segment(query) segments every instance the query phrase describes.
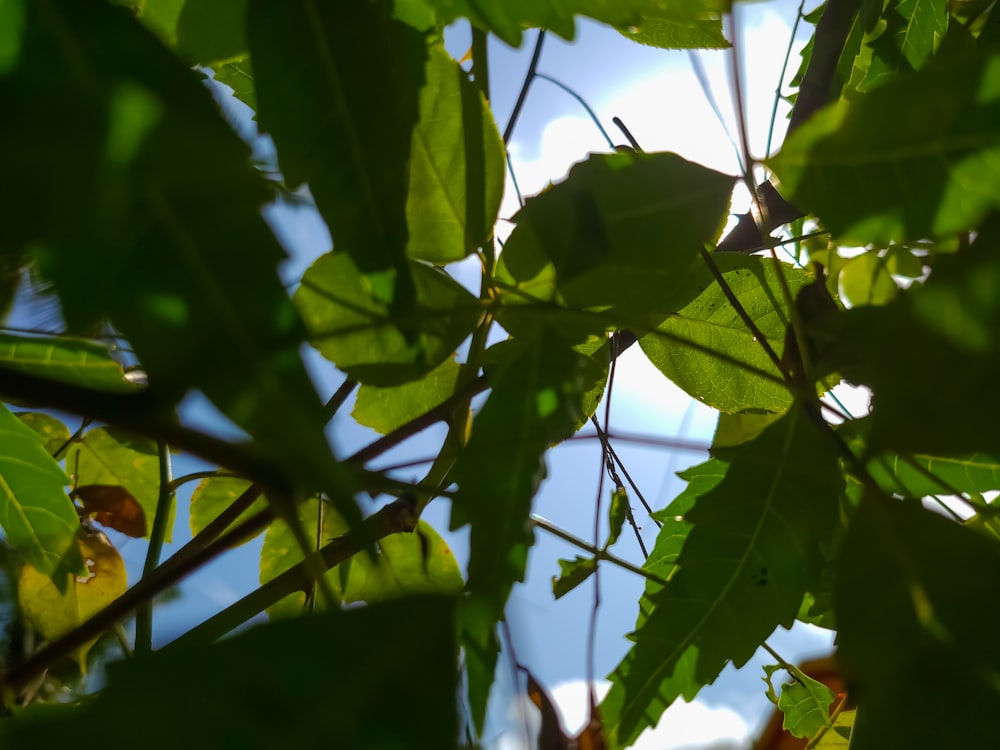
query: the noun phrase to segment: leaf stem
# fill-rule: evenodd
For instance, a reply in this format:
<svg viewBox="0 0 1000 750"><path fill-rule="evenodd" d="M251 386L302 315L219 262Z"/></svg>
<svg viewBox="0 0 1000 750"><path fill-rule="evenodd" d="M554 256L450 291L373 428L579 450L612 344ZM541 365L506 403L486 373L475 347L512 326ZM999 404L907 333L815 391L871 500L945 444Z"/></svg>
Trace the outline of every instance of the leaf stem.
<svg viewBox="0 0 1000 750"><path fill-rule="evenodd" d="M159 494L142 576L144 580L152 575L159 563L163 545L173 513L175 495L172 489L170 447L161 441L158 445L159 471ZM152 649L153 598L151 596L137 608L136 615L135 650L137 654L150 653Z"/></svg>

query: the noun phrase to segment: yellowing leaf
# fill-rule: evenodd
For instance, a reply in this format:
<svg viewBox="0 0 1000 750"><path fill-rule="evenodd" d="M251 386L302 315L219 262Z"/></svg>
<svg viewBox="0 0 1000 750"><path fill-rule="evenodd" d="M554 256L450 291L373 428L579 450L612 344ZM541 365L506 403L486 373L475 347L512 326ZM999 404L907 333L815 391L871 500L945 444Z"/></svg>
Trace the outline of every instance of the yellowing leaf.
<svg viewBox="0 0 1000 750"><path fill-rule="evenodd" d="M127 590L127 574L124 562L117 550L102 532L81 530L76 540L87 570L86 575L78 576L66 574L64 590L60 591L49 577L41 573L29 563L24 564L18 582L18 600L27 622L48 641L55 640L87 620ZM74 650L72 656L79 665L82 672L86 673L86 658L90 649L98 639L96 638Z"/></svg>

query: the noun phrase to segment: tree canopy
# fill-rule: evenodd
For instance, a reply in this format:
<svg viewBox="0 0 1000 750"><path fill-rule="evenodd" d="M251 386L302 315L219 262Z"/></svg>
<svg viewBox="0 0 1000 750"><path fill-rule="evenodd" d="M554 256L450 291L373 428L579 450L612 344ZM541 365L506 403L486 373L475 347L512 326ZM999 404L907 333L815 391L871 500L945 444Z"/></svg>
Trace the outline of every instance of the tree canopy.
<svg viewBox="0 0 1000 750"><path fill-rule="evenodd" d="M993 375L1000 363L1000 23L987 0L828 0L802 21L815 25L787 98L792 103L788 137L745 175L725 175L671 153L644 153L637 143L589 156L562 181L524 202L503 244L494 236L519 105L501 133L489 106L489 35L519 46L531 28L573 39L577 17L662 49L726 48L727 0L0 0L0 267L5 306L22 305L31 289L58 300L59 324L50 330L0 329L0 527L3 527L1 602L9 614L3 657L1 737L11 746L474 747L485 716L499 654L497 627L534 541L533 499L545 474L547 450L572 436L598 412L614 360L636 345L667 378L720 414L710 459L680 472L686 489L651 517L661 530L646 560L626 562L611 549L631 517L632 487L611 488L610 535L601 545L578 541L580 557L563 562L553 595L561 596L604 566L621 565L646 579L631 647L576 747L627 748L677 699L691 699L729 664L744 665L778 628L802 620L837 632L838 695L777 655L767 680L788 729L814 748L993 747L1000 737L1000 663L987 640L1000 627L1000 433ZM155 598L228 549L263 533L259 589L157 651L151 637ZM284 252L261 207L288 195L314 203L333 237L331 248L289 286L277 273ZM370 467L385 451L438 422L448 432L422 482ZM250 109L276 149L277 164L255 163L211 87L225 86ZM326 424L356 391L354 419L382 435L351 455L334 454ZM435 498L450 497L452 528L470 527L465 571L421 513ZM178 407L187 394L202 393L234 426L231 438L192 427ZM542 686L528 677L528 697L542 710L541 750L570 746ZM167 560L178 488L198 482L189 500L193 539ZM132 586L113 540L120 534L149 541L142 576ZM308 347L341 373L335 393L318 392L302 359ZM444 27L472 24L471 71L444 50ZM871 391L870 413L849 415L831 389L843 381ZM740 179L758 199L725 233L733 190ZM473 256L482 270L479 289L461 285L452 265ZM173 478L170 456L194 455L211 469ZM107 663L105 683L85 697L79 675ZM266 610L271 623L222 638ZM784 668L790 680L777 690L770 673Z"/></svg>

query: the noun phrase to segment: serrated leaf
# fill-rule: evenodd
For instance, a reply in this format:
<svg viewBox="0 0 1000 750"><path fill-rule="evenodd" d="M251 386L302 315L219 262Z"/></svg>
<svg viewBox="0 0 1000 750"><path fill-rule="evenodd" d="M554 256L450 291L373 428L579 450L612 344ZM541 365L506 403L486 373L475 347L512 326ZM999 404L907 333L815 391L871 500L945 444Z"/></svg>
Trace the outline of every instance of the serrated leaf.
<svg viewBox="0 0 1000 750"><path fill-rule="evenodd" d="M60 466L45 449L40 437L12 414L5 406L0 405L0 525L9 544L41 573L54 579L61 585L67 571L77 574L85 572L76 539L80 523L72 502L64 490L69 481Z"/></svg>
<svg viewBox="0 0 1000 750"><path fill-rule="evenodd" d="M586 16L611 26L626 26L643 23L644 17L667 18L690 22L717 18L731 6L721 0L672 0L668 3L651 0L575 0L571 2L556 0L493 0L483 3L472 0L427 0L437 11L441 21L449 23L462 16L469 18L476 26L491 31L512 46L520 46L523 28L540 27L552 31L571 41L575 34L574 15Z"/></svg>
<svg viewBox="0 0 1000 750"><path fill-rule="evenodd" d="M317 206L327 223L337 251L349 255L370 284L376 298L402 316L412 314L416 293L406 254L407 236L406 210L411 143L418 116L418 91L424 83L424 64L428 54L425 35L407 25L389 18L382 5L365 2L331 2L279 3L250 0L247 33L253 61L260 127L274 137L280 168L290 187L308 182Z"/></svg>
<svg viewBox="0 0 1000 750"><path fill-rule="evenodd" d="M256 92L253 78L252 65L250 57L239 60L213 66L215 80L230 87L235 97L256 112L257 108Z"/></svg>
<svg viewBox="0 0 1000 750"><path fill-rule="evenodd" d="M585 558L577 556L572 560L561 559L557 561L560 569L559 576L552 576L552 587L554 599L558 599L570 592L584 582L596 571L597 561L593 558Z"/></svg>
<svg viewBox="0 0 1000 750"><path fill-rule="evenodd" d="M571 169L567 179L528 201L515 218L516 225L502 252L496 275L506 304L499 321L515 333L537 326L538 317L528 318L517 306L541 302L563 304L573 308L613 307L623 311L669 311L676 295L685 293L701 247L719 235L734 179L669 153L651 154L616 153L591 156ZM578 322L592 333L602 333L609 323L584 318Z"/></svg>
<svg viewBox="0 0 1000 750"><path fill-rule="evenodd" d="M723 49L731 46L723 33L721 17L715 18L686 20L652 17L642 17L639 23L616 29L625 37L640 44L663 49Z"/></svg>
<svg viewBox="0 0 1000 750"><path fill-rule="evenodd" d="M694 292L690 301L672 314L656 330L692 342L737 362L724 361L703 350L685 346L676 340L651 333L639 338L640 345L653 364L671 380L697 399L723 412L735 412L744 410L783 411L793 400L784 383L769 380L740 367L739 362L772 374L779 379L783 377L706 268L700 269L693 278L689 275L686 280ZM784 275L793 296L814 279L806 270L750 255L717 254L714 259L731 290L776 353L781 356L790 315L782 291L778 274Z"/></svg>
<svg viewBox="0 0 1000 750"><path fill-rule="evenodd" d="M451 357L420 379L397 386L380 387L364 383L358 390L352 415L357 422L373 429L382 434L387 434L438 405L454 394L461 366Z"/></svg>
<svg viewBox="0 0 1000 750"><path fill-rule="evenodd" d="M633 637L636 644L611 676L612 686L601 707L609 737L615 746L625 746L656 721L669 704L680 696L690 701L702 686L711 683L728 662L741 667L777 625L791 626L807 589L820 577L824 562L820 549L832 539L839 519L839 497L843 482L835 451L830 450L828 438L816 428L802 407L796 406L753 441L721 452L730 464L724 478L683 515L691 526L668 585L648 596L652 609Z"/></svg>
<svg viewBox="0 0 1000 750"><path fill-rule="evenodd" d="M93 389L111 392L134 392L138 388L125 379L122 365L111 357L107 347L92 341L67 337L32 337L0 333L0 365L8 369Z"/></svg>
<svg viewBox="0 0 1000 750"><path fill-rule="evenodd" d="M252 484L247 480L234 477L215 476L202 479L191 494L189 509L189 523L192 536L196 536L244 493ZM231 524L229 529L266 509L267 503L266 498L259 497Z"/></svg>
<svg viewBox="0 0 1000 750"><path fill-rule="evenodd" d="M1000 660L993 650L982 648L982 634L1000 628L1000 617L991 593L1000 589L1000 544L912 503L870 493L866 494L852 521L841 551L835 602L839 628L838 659L861 717L851 740L851 750L891 750L914 747L986 747L997 738L995 708L1000 700Z"/></svg>
<svg viewBox="0 0 1000 750"><path fill-rule="evenodd" d="M75 475L75 486L101 485L122 486L137 500L149 523L143 535L148 537L156 511L159 495L159 461L156 443L147 438L126 433L114 427L103 427L89 430L82 439L74 443L67 453L67 469ZM166 542L172 539L172 517L168 524Z"/></svg>
<svg viewBox="0 0 1000 750"><path fill-rule="evenodd" d="M996 111L1000 97L1000 55L973 55L932 63L916 73L895 80L853 101L842 101L818 113L788 137L779 154L767 161L782 182L783 192L793 203L814 212L838 239L861 244L939 238L971 227L1000 201L1000 132L995 127ZM886 122L896 123L892 128L881 127Z"/></svg>
<svg viewBox="0 0 1000 750"><path fill-rule="evenodd" d="M837 697L829 687L794 668L791 674L796 680L783 685L777 705L784 715L782 727L796 737L812 738L823 728L830 724L830 707Z"/></svg>
<svg viewBox="0 0 1000 750"><path fill-rule="evenodd" d="M106 687L83 705L53 706L34 720L30 710L0 728L5 747L57 747L68 737L74 737L77 750L96 750L109 746L127 747L141 735L144 750L238 747L244 750L269 750L287 746L341 747L359 750L454 747L459 731L455 699L459 678L455 600L450 597L421 596L255 627L209 646L167 648L139 659L121 661L109 666ZM164 721L164 701L148 700L166 685L184 685L193 673L199 675L199 689L172 691L169 701L171 715L187 719ZM412 694L400 701L400 686L412 686ZM345 647L349 644L379 644L378 648ZM403 638L407 647L393 648Z"/></svg>
<svg viewBox="0 0 1000 750"><path fill-rule="evenodd" d="M933 53L938 43L947 31L949 11L947 0L896 0L888 11L882 14L887 23L883 33L871 42L875 55L862 90L869 89L890 79L902 71L921 69Z"/></svg>
<svg viewBox="0 0 1000 750"><path fill-rule="evenodd" d="M444 272L414 261L411 265L417 291L417 314L409 319L409 328L418 331L416 343L411 344L389 307L378 300L366 278L357 269L349 255L334 252L322 255L306 272L293 300L308 326L310 342L340 369L363 382L385 387L418 379L446 360L470 333L480 315L480 305L468 292Z"/></svg>
<svg viewBox="0 0 1000 750"><path fill-rule="evenodd" d="M493 391L474 420L468 444L457 460L452 475L459 488L454 502L471 524L471 555L468 570L468 589L471 601L463 610L464 638L468 641L469 677L471 710L476 726L481 728L496 659L496 650L490 644L494 624L500 619L512 584L522 579L533 534L529 521L532 499L545 472L544 455L549 445L571 435L579 418L584 393L592 384L584 382L586 359L557 336L544 329L531 338L510 340L494 347L495 364L489 373Z"/></svg>
<svg viewBox="0 0 1000 750"><path fill-rule="evenodd" d="M19 412L14 415L23 423L32 429L41 439L46 452L51 456L55 456L56 452L65 447L71 437L69 428L57 418L43 412Z"/></svg>
<svg viewBox="0 0 1000 750"><path fill-rule="evenodd" d="M502 198L506 165L503 144L488 106L466 72L449 56L442 44L429 47L425 84L419 98L420 116L413 133L406 212L410 235L407 247L409 257L440 264L460 260L486 242L492 231Z"/></svg>
<svg viewBox="0 0 1000 750"><path fill-rule="evenodd" d="M28 623L48 641L53 641L86 621L127 590L127 573L123 559L116 549L101 532L82 530L76 540L77 552L86 563L85 572L77 576L62 571L58 585L46 574L40 573L29 561L21 569L17 587L18 603ZM87 673L87 654L98 638L94 638L73 651L71 657L76 660L82 673Z"/></svg>

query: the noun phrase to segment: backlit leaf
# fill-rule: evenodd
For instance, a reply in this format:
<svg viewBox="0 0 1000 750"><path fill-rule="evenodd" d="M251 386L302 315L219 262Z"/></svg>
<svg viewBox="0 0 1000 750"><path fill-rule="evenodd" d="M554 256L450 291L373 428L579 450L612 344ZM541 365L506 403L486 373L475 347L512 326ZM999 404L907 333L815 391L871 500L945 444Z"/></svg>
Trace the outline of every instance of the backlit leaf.
<svg viewBox="0 0 1000 750"><path fill-rule="evenodd" d="M193 492L190 499L189 522L192 536L196 536L244 493L252 484L247 480L234 477L216 476L202 479ZM229 529L266 509L267 502L265 498L260 497L231 524Z"/></svg>
<svg viewBox="0 0 1000 750"><path fill-rule="evenodd" d="M43 575L57 579L60 584L68 571L79 574L83 572L83 564L76 541L80 524L72 502L66 494L68 479L59 465L45 449L41 439L33 430L19 420L5 407L0 404L0 524L7 542Z"/></svg>
<svg viewBox="0 0 1000 750"><path fill-rule="evenodd" d="M41 573L29 562L21 570L17 587L19 604L26 620L48 641L53 641L87 620L127 590L127 572L122 557L102 532L81 530L76 541L77 550L85 563L85 573L78 575L62 572L58 587L49 576ZM72 655L84 674L87 670L87 654L97 638L74 650Z"/></svg>
<svg viewBox="0 0 1000 750"><path fill-rule="evenodd" d="M594 154L572 168L566 180L529 200L515 217L516 227L505 245L496 274L511 308L504 311L508 318L517 313L518 302L563 302L571 307L585 308L610 305L626 311L645 310L668 311L676 293L685 291L690 272L700 263L699 248L719 235L734 179L668 153L652 154Z"/></svg>
<svg viewBox="0 0 1000 750"><path fill-rule="evenodd" d="M609 509L609 535L605 547L609 547L615 543L618 539L624 524L630 513L630 508L628 495L625 487L617 487L612 491Z"/></svg>
<svg viewBox="0 0 1000 750"><path fill-rule="evenodd" d="M820 112L789 136L778 155L769 160L791 202L815 212L826 227L843 240L862 244L944 237L976 224L992 205L1000 204L1000 133L995 126L1000 99L1000 55L978 55L932 63L918 72L893 81L856 100L840 102ZM881 126L891 120L893 128Z"/></svg>
<svg viewBox="0 0 1000 750"><path fill-rule="evenodd" d="M883 495L867 494L852 521L840 557L836 595L839 664L858 704L858 719L851 742L852 750L928 747L952 748L989 746L997 738L995 708L1000 700L1000 659L992 649L983 649L982 634L1000 628L1000 619L993 597L984 593L1000 590L1000 544L920 507L918 503L898 501Z"/></svg>
<svg viewBox="0 0 1000 750"><path fill-rule="evenodd" d="M491 31L512 46L520 46L523 28L540 27L553 31L563 37L572 40L575 34L574 16L581 15L614 26L641 24L645 17L678 19L690 23L699 20L716 19L731 6L722 0L672 0L666 3L655 0L575 0L568 2L557 0L491 0L484 2L469 0L429 0L443 22L448 23L461 16L468 17L476 26Z"/></svg>
<svg viewBox="0 0 1000 750"><path fill-rule="evenodd" d="M73 444L67 454L67 470L75 475L75 487L80 488L92 485L121 486L137 501L148 523L142 536L148 536L156 510L159 494L159 460L157 445L150 439L131 435L111 426L89 430L80 441ZM172 535L172 518L165 538L168 542Z"/></svg>
<svg viewBox="0 0 1000 750"><path fill-rule="evenodd" d="M40 412L19 412L14 415L34 431L42 440L46 452L53 456L61 449L66 446L71 436L68 427L58 419L48 414Z"/></svg>
<svg viewBox="0 0 1000 750"><path fill-rule="evenodd" d="M213 66L215 80L230 87L233 91L233 95L256 112L257 107L256 92L254 85L251 60L247 57L241 60Z"/></svg>
<svg viewBox="0 0 1000 750"><path fill-rule="evenodd" d="M471 556L468 569L470 601L463 609L463 624L467 646L471 711L477 727L482 727L489 687L492 683L497 654L490 634L501 616L512 585L523 578L533 534L529 521L532 499L545 473L544 454L548 446L571 435L580 415L583 393L593 384L584 382L586 359L558 337L544 329L531 338L510 340L494 347L494 365L490 371L492 393L475 418L467 447L459 456L452 475L459 488L454 504L471 524Z"/></svg>
<svg viewBox="0 0 1000 750"><path fill-rule="evenodd" d="M596 571L597 561L593 558L585 558L577 556L572 560L558 559L560 574L552 577L552 587L554 599L559 599L577 587L589 578Z"/></svg>
<svg viewBox="0 0 1000 750"><path fill-rule="evenodd" d="M137 387L125 379L122 365L111 357L107 347L91 341L66 337L29 337L0 332L0 365L9 369L76 385L112 392L132 392Z"/></svg>
<svg viewBox="0 0 1000 750"><path fill-rule="evenodd" d="M387 434L443 402L454 394L461 366L453 359L447 359L421 379L397 386L381 387L365 384L359 388L352 415L356 421L383 434Z"/></svg>
<svg viewBox="0 0 1000 750"><path fill-rule="evenodd" d="M717 49L728 48L730 44L723 34L721 17L711 18L687 20L672 18L643 17L639 23L624 27L619 27L618 31L631 40L644 45L665 49Z"/></svg>
<svg viewBox="0 0 1000 750"><path fill-rule="evenodd" d="M415 288L406 256L407 236L406 210L411 143L418 116L418 91L424 83L427 45L423 34L383 13L383 4L364 2L327 2L279 3L250 0L248 28L261 129L273 136L281 170L291 188L307 181L318 208L328 225L337 251L348 255L369 283L375 297L403 316L413 311Z"/></svg>
<svg viewBox="0 0 1000 750"><path fill-rule="evenodd" d="M830 723L829 709L836 697L833 691L822 683L795 669L792 674L794 681L783 685L777 705L784 715L783 728L796 737L811 738Z"/></svg>
<svg viewBox="0 0 1000 750"><path fill-rule="evenodd" d="M148 535L147 521L143 508L125 488L117 485L87 485L75 488L71 496L81 501L84 511L94 515L94 520L101 525L115 530L134 538L141 538Z"/></svg>
<svg viewBox="0 0 1000 750"><path fill-rule="evenodd" d="M713 682L727 662L741 667L777 625L791 626L807 589L820 577L824 561L820 548L831 541L838 522L842 479L836 455L829 447L829 438L815 427L802 407L795 407L753 441L719 453L730 462L725 477L683 515L690 528L668 585L648 596L652 609L636 633L634 647L611 675L612 687L601 707L611 744L627 746L647 727L655 724L662 712L677 698L692 699L703 685Z"/></svg>
<svg viewBox="0 0 1000 750"><path fill-rule="evenodd" d="M444 272L414 261L410 264L417 291L417 314L410 317L408 326L418 331L416 343L410 343L388 306L378 300L367 278L358 271L349 255L335 252L323 255L307 270L295 295L295 303L307 324L310 342L340 369L363 382L381 386L390 386L418 379L448 358L457 346L468 335L480 314L480 307L476 299Z"/></svg>
<svg viewBox="0 0 1000 750"><path fill-rule="evenodd" d="M505 169L504 148L491 113L477 88L441 45L430 46L426 72L427 82L420 92L420 117L414 130L406 212L410 235L406 251L410 257L441 264L459 260L483 244L491 234L503 192Z"/></svg>
<svg viewBox="0 0 1000 750"><path fill-rule="evenodd" d="M732 412L746 410L783 411L791 402L792 396L783 382L775 382L740 367L739 362L766 372L780 380L782 376L707 269L701 269L693 279L688 277L689 285L698 291L691 301L668 316L656 330L701 345L706 351L651 333L640 337L640 344L652 363L671 380L696 398L721 411ZM804 270L752 255L716 254L715 260L731 290L772 348L781 357L789 316L778 275L784 275L793 296L814 278ZM723 361L708 352L717 352L735 361Z"/></svg>

